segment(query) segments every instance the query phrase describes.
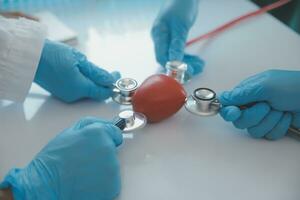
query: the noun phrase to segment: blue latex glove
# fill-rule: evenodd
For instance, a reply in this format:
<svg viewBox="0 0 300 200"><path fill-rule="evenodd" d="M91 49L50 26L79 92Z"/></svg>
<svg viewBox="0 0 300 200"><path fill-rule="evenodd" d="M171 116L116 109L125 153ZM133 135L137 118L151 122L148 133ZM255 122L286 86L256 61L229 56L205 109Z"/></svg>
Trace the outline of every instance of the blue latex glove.
<svg viewBox="0 0 300 200"><path fill-rule="evenodd" d="M158 16L153 25L151 33L155 48L156 60L164 67L167 61L177 60L185 62L188 66L188 71L189 75L194 75L200 73L202 70L204 65L204 61L199 58L200 57L185 54L184 51L188 34L190 29L194 23L197 16L198 10L198 0L169 0L162 8Z"/></svg>
<svg viewBox="0 0 300 200"><path fill-rule="evenodd" d="M0 184L0 188L7 188L11 186L15 200L27 199L34 200L42 199L44 200L63 199L83 200L81 199L98 200L106 200L115 198L119 194L121 186L120 181L119 163L117 159L117 154L116 147L122 143L122 138L121 131L115 126L109 123L93 118L85 118L80 121L70 128L65 130L59 134L42 149L29 164L29 165L22 169L14 169L9 172L4 181Z"/></svg>
<svg viewBox="0 0 300 200"><path fill-rule="evenodd" d="M227 121L232 121L236 128L243 129L247 129L251 136L257 138L266 137L264 138L275 140L281 138L286 134L289 127L293 126L300 129L300 92L299 88L300 84L300 71L269 70L265 72L255 75L243 81L236 87L233 90L225 92L220 96L220 101L224 106L221 110L220 115ZM255 103L248 108L242 110L237 107L248 104L250 103Z"/></svg>
<svg viewBox="0 0 300 200"><path fill-rule="evenodd" d="M120 78L120 74L117 71L111 74L88 61L84 55L75 49L66 45L46 40L41 57L37 72L35 76L35 82L58 98L66 102L73 102L80 99L89 98L100 101L109 98L112 94L112 85L116 80Z"/></svg>

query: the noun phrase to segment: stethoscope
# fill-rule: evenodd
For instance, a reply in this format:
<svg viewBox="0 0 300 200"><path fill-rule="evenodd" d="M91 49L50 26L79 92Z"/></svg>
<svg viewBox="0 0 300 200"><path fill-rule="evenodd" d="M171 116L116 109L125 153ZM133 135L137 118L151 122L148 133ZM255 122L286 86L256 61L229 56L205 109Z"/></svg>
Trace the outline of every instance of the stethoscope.
<svg viewBox="0 0 300 200"><path fill-rule="evenodd" d="M184 106L187 111L195 115L200 116L213 116L218 114L222 106L218 99L216 93L212 89L206 88L196 88L192 94L188 96L185 102ZM147 121L146 117L142 113L137 113L129 109L120 112L115 124L124 132L129 132L137 130L142 128L146 125ZM132 96L138 87L138 82L131 78L121 78L115 83L114 88L114 94L112 99L119 104L124 105L131 105ZM180 83L183 84L189 81L191 77L186 74L187 66L185 63L178 61L171 61L166 64L166 75L170 76L176 80ZM300 139L300 130L291 126L288 131L288 135L298 139Z"/></svg>
<svg viewBox="0 0 300 200"><path fill-rule="evenodd" d="M118 115L115 120L115 125L121 129L124 133L129 132L130 132L143 128L147 123L147 121L146 116L141 113L134 112L134 111L130 109L126 109L126 110L121 111ZM131 105L132 97L138 87L138 83L135 79L129 78L120 78L114 85L113 94L112 99L117 103L121 105Z"/></svg>

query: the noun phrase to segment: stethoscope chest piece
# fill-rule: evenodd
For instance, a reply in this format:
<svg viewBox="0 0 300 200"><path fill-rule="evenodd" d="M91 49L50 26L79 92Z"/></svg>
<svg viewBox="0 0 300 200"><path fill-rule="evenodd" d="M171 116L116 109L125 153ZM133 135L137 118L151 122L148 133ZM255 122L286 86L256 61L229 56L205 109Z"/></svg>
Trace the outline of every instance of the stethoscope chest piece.
<svg viewBox="0 0 300 200"><path fill-rule="evenodd" d="M221 105L216 97L216 93L212 90L207 88L199 88L193 91L195 92L187 98L185 105L186 110L196 115L203 116L212 116L218 114L218 113L220 109Z"/></svg>
<svg viewBox="0 0 300 200"><path fill-rule="evenodd" d="M112 99L116 102L123 105L130 105L131 103L132 97L134 93L138 87L138 85L137 81L131 78L121 78L123 79L119 79L115 84L115 88L113 90L114 93Z"/></svg>
<svg viewBox="0 0 300 200"><path fill-rule="evenodd" d="M143 114L135 112L131 110L124 110L120 112L118 116L119 120L122 120L124 123L121 128L123 131L124 132L128 132L135 131L135 130L143 128L147 123L147 119L146 118Z"/></svg>
<svg viewBox="0 0 300 200"><path fill-rule="evenodd" d="M180 61L179 61L173 60L175 61L170 61L166 63L166 75L173 78L179 82L179 83L183 84L189 81L191 77L188 75L187 71L188 67L187 64Z"/></svg>

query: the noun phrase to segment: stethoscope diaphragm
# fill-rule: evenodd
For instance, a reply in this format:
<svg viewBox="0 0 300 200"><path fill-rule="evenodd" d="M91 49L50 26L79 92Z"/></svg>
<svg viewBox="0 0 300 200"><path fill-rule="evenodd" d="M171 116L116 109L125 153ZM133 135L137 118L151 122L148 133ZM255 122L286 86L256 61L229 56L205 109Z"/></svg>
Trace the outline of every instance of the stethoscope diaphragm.
<svg viewBox="0 0 300 200"><path fill-rule="evenodd" d="M208 88L196 88L198 89L194 90L193 94L188 97L186 101L184 107L185 105L186 110L193 114L200 116L212 116L218 114L218 113L220 109L221 105L217 98L216 97L216 93L212 90Z"/></svg>
<svg viewBox="0 0 300 200"><path fill-rule="evenodd" d="M121 78L114 84L113 95L112 99L116 102L123 105L130 105L131 103L132 97L134 94L134 93L138 87L138 84L136 80L131 78Z"/></svg>
<svg viewBox="0 0 300 200"><path fill-rule="evenodd" d="M115 121L115 125L121 129L125 133L134 131L142 128L147 124L147 120L145 116L143 114L132 111L133 110L127 109L129 110L124 110L120 112L116 120Z"/></svg>

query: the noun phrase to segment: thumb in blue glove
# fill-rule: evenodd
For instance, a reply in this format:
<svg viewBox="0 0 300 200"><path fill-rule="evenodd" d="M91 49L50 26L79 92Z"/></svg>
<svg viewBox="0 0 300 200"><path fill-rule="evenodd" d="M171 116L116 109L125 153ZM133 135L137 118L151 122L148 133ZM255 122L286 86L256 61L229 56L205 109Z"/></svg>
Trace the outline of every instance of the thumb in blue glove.
<svg viewBox="0 0 300 200"><path fill-rule="evenodd" d="M4 181L0 184L0 188L12 188L13 194L15 200L28 199L43 199L47 200L58 199L89 199L102 200L113 199L119 194L121 186L120 181L119 163L117 159L117 154L116 147L122 143L122 135L120 130L110 123L94 118L84 118L72 127L63 131L45 146L25 168L21 169L14 169L9 172Z"/></svg>
<svg viewBox="0 0 300 200"><path fill-rule="evenodd" d="M247 129L250 134L251 135L256 138L264 137L273 140L281 138L286 134L288 129L291 125L299 128L300 123L298 119L300 108L300 92L296 89L300 82L300 72L294 71L270 70L265 72L255 75L243 81L231 91L225 92L220 96L220 102L224 105L220 113L223 118L227 121L232 121L236 128L243 129ZM252 102L252 106L243 110L239 109L239 106L247 105Z"/></svg>
<svg viewBox="0 0 300 200"><path fill-rule="evenodd" d="M66 102L73 102L80 99L89 98L100 101L109 98L112 94L112 85L116 80L120 78L120 74L118 72L110 73L96 66L92 63L88 61L84 55L78 51L66 45L46 40L42 53L42 54L35 77L35 82L58 98Z"/></svg>
<svg viewBox="0 0 300 200"><path fill-rule="evenodd" d="M194 23L197 16L198 10L198 0L189 0L185 1L179 0L170 0L163 6L158 16L153 25L151 33L155 48L156 59L162 66L166 66L166 62L176 60L185 62L188 66L188 71L189 75L195 75L201 72L203 68L204 64L203 60L196 56L185 54L184 51L188 33L190 29Z"/></svg>

